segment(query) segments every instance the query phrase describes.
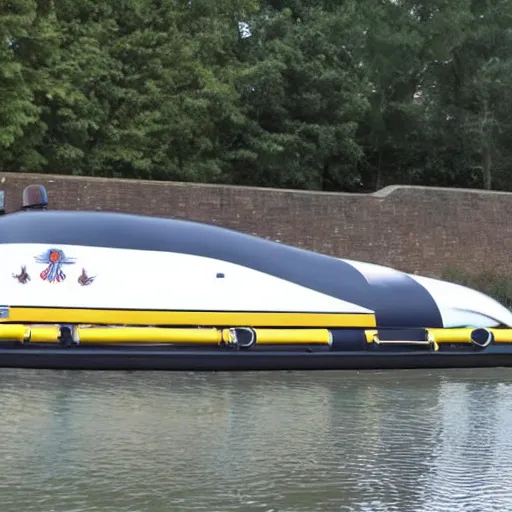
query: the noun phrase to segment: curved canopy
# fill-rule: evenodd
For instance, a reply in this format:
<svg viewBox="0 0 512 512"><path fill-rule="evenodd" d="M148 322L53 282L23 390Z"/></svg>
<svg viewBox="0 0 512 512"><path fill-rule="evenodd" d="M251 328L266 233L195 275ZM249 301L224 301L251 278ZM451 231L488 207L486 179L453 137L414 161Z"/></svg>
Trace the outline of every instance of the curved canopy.
<svg viewBox="0 0 512 512"><path fill-rule="evenodd" d="M424 287L405 273L385 268L377 275L367 276L348 261L270 241L224 228L196 222L110 212L74 211L29 211L10 214L0 218L0 244L26 243L80 245L113 248L174 252L202 256L226 261L254 269L375 311L378 327L415 327L419 325L434 327L442 327L441 313L435 301Z"/></svg>

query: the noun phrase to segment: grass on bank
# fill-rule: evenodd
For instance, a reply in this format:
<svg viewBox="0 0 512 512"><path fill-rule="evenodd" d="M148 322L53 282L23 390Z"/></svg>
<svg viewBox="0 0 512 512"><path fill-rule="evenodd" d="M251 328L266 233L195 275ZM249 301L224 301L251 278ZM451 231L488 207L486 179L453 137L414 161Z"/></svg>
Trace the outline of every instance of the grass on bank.
<svg viewBox="0 0 512 512"><path fill-rule="evenodd" d="M512 280L498 275L491 272L484 272L477 274L470 274L454 267L445 269L442 275L441 279L472 288L488 295L501 303L508 308L512 310Z"/></svg>

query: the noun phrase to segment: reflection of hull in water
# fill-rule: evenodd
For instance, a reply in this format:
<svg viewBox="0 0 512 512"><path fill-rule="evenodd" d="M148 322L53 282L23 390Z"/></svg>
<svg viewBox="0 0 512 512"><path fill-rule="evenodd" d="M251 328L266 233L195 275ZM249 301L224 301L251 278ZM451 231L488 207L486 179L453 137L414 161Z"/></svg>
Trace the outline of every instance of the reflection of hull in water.
<svg viewBox="0 0 512 512"><path fill-rule="evenodd" d="M0 218L0 360L0 367L194 370L336 369L512 366L512 313L493 299L468 288L433 279L410 275L385 267L322 255L206 224L115 213L44 211L9 214Z"/></svg>

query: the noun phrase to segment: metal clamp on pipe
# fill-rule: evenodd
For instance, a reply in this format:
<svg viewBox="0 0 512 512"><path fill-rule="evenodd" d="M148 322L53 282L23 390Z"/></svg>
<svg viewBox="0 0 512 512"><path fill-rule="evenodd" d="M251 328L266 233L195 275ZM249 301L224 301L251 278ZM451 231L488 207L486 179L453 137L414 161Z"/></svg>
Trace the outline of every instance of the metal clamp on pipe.
<svg viewBox="0 0 512 512"><path fill-rule="evenodd" d="M397 345L412 346L423 346L428 347L432 349L437 352L439 350L439 346L435 339L434 335L432 333L428 332L425 340L381 340L377 332L372 331L370 343L374 343L377 345Z"/></svg>
<svg viewBox="0 0 512 512"><path fill-rule="evenodd" d="M494 336L492 332L488 329L484 328L477 328L472 331L470 337L472 345L481 348L486 348L494 342Z"/></svg>
<svg viewBox="0 0 512 512"><path fill-rule="evenodd" d="M59 328L59 333L58 338L59 344L66 347L70 347L74 345L79 345L80 341L76 327L77 326L71 325L60 325Z"/></svg>
<svg viewBox="0 0 512 512"><path fill-rule="evenodd" d="M256 336L255 332L252 328L242 327L224 329L222 336L223 342L229 347L235 348L246 349L250 348L255 345L256 341Z"/></svg>

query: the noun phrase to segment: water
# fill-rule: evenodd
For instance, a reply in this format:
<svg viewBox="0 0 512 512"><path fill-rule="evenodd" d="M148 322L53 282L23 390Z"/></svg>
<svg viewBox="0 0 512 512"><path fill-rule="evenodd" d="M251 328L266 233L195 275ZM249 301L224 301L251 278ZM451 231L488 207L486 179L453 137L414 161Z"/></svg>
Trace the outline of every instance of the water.
<svg viewBox="0 0 512 512"><path fill-rule="evenodd" d="M141 512L186 511L229 512L321 512L348 511L480 512L512 510L512 370L462 371L202 374L0 371L0 492L2 512L73 512L92 511Z"/></svg>

